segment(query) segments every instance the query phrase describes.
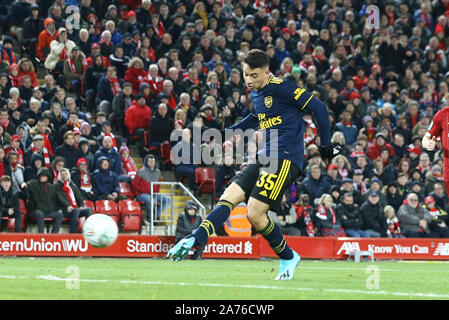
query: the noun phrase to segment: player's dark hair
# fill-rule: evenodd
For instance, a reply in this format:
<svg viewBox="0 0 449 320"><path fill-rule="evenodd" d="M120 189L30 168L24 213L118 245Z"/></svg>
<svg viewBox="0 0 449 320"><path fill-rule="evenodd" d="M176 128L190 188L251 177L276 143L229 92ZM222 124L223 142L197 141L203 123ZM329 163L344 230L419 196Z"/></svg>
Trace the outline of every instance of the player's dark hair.
<svg viewBox="0 0 449 320"><path fill-rule="evenodd" d="M248 53L244 60L244 62L248 65L250 69L268 67L269 65L269 58L265 52L259 49L253 49L248 52Z"/></svg>

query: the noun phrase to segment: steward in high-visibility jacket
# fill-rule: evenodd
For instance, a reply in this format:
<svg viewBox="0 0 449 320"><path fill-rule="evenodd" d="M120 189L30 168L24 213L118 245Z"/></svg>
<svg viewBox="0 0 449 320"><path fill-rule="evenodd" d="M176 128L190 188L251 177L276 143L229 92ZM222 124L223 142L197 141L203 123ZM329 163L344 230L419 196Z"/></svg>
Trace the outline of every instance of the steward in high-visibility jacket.
<svg viewBox="0 0 449 320"><path fill-rule="evenodd" d="M248 214L246 206L237 206L232 210L228 219L224 225L225 232L230 236L239 237L251 237L252 233L252 226L247 217Z"/></svg>

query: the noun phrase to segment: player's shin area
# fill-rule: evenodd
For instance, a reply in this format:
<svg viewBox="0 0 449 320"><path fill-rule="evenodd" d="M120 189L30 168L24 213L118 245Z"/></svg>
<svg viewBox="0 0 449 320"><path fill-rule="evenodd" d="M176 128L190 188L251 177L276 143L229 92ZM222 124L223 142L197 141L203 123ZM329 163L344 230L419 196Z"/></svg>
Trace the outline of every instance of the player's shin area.
<svg viewBox="0 0 449 320"><path fill-rule="evenodd" d="M248 218L249 220L256 230L260 230L266 227L269 222L269 221L266 214L269 208L269 205L259 200L252 198L250 198L248 202Z"/></svg>

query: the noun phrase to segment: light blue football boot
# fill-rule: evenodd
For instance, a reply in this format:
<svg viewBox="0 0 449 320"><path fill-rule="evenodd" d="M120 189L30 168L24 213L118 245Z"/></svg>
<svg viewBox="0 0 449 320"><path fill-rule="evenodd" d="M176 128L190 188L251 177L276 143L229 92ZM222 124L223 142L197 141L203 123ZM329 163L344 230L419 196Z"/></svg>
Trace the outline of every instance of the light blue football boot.
<svg viewBox="0 0 449 320"><path fill-rule="evenodd" d="M296 267L299 265L301 259L299 255L299 254L292 250L293 254L293 258L289 260L280 259L280 264L279 273L276 277L275 280L292 280L293 278Z"/></svg>
<svg viewBox="0 0 449 320"><path fill-rule="evenodd" d="M195 243L195 237L191 237L189 238L185 238L179 241L173 248L168 251L167 256L169 258L171 257L173 261L180 261L184 259L187 255Z"/></svg>

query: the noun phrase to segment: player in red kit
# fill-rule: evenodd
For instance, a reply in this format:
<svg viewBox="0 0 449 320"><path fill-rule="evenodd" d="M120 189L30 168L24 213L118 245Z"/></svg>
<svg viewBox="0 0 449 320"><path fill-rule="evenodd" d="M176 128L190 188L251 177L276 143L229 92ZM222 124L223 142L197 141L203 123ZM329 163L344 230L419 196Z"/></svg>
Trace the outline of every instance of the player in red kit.
<svg viewBox="0 0 449 320"><path fill-rule="evenodd" d="M444 160L444 165L443 174L446 191L449 196L449 108L445 108L436 113L425 135L422 140L422 147L427 150L430 151L434 150L436 143L437 138L441 139L442 146L443 150Z"/></svg>

